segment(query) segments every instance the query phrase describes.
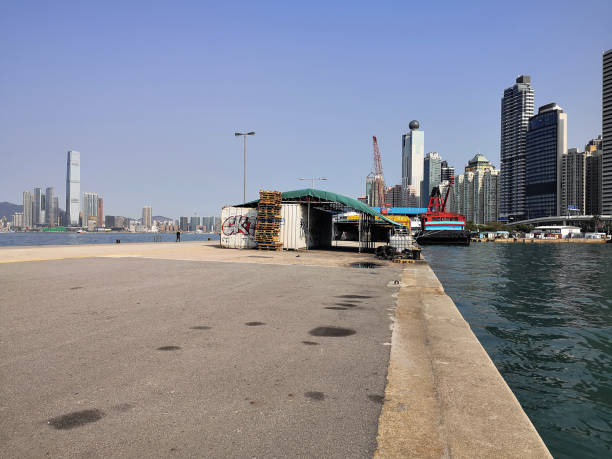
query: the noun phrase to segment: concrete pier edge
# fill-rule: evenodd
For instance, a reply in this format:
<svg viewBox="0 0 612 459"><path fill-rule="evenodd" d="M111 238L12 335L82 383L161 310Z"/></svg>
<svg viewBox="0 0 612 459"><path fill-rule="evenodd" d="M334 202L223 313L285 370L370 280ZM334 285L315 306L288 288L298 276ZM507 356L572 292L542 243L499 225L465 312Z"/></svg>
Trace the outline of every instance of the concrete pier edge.
<svg viewBox="0 0 612 459"><path fill-rule="evenodd" d="M392 335L392 345L383 407L380 415L375 458L402 457L458 457L483 458L487 457L552 458L544 443L519 403L450 297L446 295L442 286L427 262L408 265L402 272L402 283L398 296Z"/></svg>

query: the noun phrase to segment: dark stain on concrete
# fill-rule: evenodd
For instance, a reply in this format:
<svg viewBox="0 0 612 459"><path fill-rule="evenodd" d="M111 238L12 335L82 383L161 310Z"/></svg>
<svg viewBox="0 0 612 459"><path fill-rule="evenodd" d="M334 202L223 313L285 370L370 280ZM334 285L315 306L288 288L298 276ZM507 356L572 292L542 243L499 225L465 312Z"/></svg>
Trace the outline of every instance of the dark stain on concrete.
<svg viewBox="0 0 612 459"><path fill-rule="evenodd" d="M70 290L76 290L84 288L81 286L75 286L77 287L71 287Z"/></svg>
<svg viewBox="0 0 612 459"><path fill-rule="evenodd" d="M346 328L331 326L324 326L320 327L317 327L311 330L310 330L309 334L313 336L332 337L344 337L352 335L356 333L355 330L350 329Z"/></svg>
<svg viewBox="0 0 612 459"><path fill-rule="evenodd" d="M254 322L249 322L245 323L245 325L250 326L256 326L265 325L265 323L256 321L252 321Z"/></svg>
<svg viewBox="0 0 612 459"><path fill-rule="evenodd" d="M325 399L325 394L322 392L315 391L312 391L304 393L305 397L309 398L309 399L317 401L321 401Z"/></svg>
<svg viewBox="0 0 612 459"><path fill-rule="evenodd" d="M346 307L357 307L357 305L352 303L340 302L339 303L335 303L336 305Z"/></svg>
<svg viewBox="0 0 612 459"><path fill-rule="evenodd" d="M272 258L274 257L268 256L258 256L252 255L247 257L252 258Z"/></svg>
<svg viewBox="0 0 612 459"><path fill-rule="evenodd" d="M367 299L372 298L372 296L360 295L347 294L347 295L336 296L336 298L355 299Z"/></svg>
<svg viewBox="0 0 612 459"><path fill-rule="evenodd" d="M320 345L319 344L318 342L308 341L302 341L303 344L312 346L316 345Z"/></svg>
<svg viewBox="0 0 612 459"><path fill-rule="evenodd" d="M171 351L180 350L181 348L182 347L171 345L169 346L163 346L156 349L156 350L163 351Z"/></svg>
<svg viewBox="0 0 612 459"><path fill-rule="evenodd" d="M195 330L208 330L212 328L209 326L192 326L194 327L190 327L190 329Z"/></svg>
<svg viewBox="0 0 612 459"><path fill-rule="evenodd" d="M357 262L351 264L351 267L355 268L370 269L374 269L380 266L379 264L371 262Z"/></svg>
<svg viewBox="0 0 612 459"><path fill-rule="evenodd" d="M329 307L325 307L325 309L334 310L345 310L349 309L346 307L336 306L333 306Z"/></svg>
<svg viewBox="0 0 612 459"><path fill-rule="evenodd" d="M122 413L122 412L126 412L134 408L134 405L127 403L120 403L120 404L112 406L111 408L115 411Z"/></svg>
<svg viewBox="0 0 612 459"><path fill-rule="evenodd" d="M99 420L104 416L103 412L97 409L91 409L87 410L77 411L50 419L46 422L54 428L60 430L66 430L82 426L86 424L95 422Z"/></svg>
<svg viewBox="0 0 612 459"><path fill-rule="evenodd" d="M251 401L249 402L251 405L255 405L257 403L255 401Z"/></svg>
<svg viewBox="0 0 612 459"><path fill-rule="evenodd" d="M375 394L368 394L368 398L370 401L382 404L384 401L384 396Z"/></svg>

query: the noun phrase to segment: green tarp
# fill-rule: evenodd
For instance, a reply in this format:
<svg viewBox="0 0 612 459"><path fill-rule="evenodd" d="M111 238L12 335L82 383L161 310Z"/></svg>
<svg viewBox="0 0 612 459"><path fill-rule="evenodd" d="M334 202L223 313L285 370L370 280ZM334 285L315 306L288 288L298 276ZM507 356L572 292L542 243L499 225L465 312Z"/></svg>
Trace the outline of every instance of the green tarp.
<svg viewBox="0 0 612 459"><path fill-rule="evenodd" d="M283 201L303 198L308 197L312 197L327 201L340 203L357 211L372 216L377 217L390 224L398 226L403 226L403 225L388 218L372 209L371 207L355 199L339 194L331 192L309 188L303 189L285 192L282 193L282 197ZM255 200L238 206L254 207L259 200Z"/></svg>

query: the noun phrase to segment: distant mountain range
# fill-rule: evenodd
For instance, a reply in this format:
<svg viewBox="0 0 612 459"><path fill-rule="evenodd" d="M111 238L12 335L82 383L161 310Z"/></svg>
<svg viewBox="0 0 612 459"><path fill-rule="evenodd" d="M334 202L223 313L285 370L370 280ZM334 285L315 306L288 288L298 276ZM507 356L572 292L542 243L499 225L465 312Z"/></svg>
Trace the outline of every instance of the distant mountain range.
<svg viewBox="0 0 612 459"><path fill-rule="evenodd" d="M21 205L14 204L9 202L0 202L0 218L4 216L5 217L9 220L11 219L13 213L18 212L22 212L22 210L23 206Z"/></svg>

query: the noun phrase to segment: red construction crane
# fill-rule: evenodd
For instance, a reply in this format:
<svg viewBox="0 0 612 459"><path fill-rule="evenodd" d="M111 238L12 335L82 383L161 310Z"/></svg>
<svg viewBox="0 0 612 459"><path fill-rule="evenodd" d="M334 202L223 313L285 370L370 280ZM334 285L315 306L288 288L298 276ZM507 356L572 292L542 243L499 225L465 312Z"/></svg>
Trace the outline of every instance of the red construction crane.
<svg viewBox="0 0 612 459"><path fill-rule="evenodd" d="M377 195L377 201L375 204L381 208L381 211L385 210L387 206L385 196L385 184L382 165L381 158L376 136L373 136L374 165L375 167L375 179Z"/></svg>
<svg viewBox="0 0 612 459"><path fill-rule="evenodd" d="M443 201L441 196L439 187L433 187L431 195L429 201L427 213L429 214L434 213L446 213L446 206L451 188L454 182L454 177L450 177L449 184L446 190L445 196Z"/></svg>

